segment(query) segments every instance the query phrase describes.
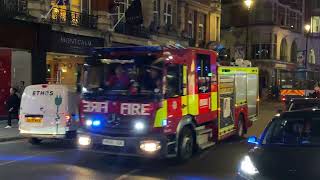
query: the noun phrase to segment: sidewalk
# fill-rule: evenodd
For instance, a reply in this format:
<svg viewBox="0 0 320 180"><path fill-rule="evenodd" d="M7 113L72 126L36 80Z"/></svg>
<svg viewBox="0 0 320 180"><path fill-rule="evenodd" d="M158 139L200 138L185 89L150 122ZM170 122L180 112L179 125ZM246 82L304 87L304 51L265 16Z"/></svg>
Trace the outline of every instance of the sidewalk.
<svg viewBox="0 0 320 180"><path fill-rule="evenodd" d="M0 121L0 142L10 141L22 139L24 138L19 135L18 124L18 120L13 120L12 123L12 128L10 129L3 128L7 126L7 121L5 120L2 121Z"/></svg>

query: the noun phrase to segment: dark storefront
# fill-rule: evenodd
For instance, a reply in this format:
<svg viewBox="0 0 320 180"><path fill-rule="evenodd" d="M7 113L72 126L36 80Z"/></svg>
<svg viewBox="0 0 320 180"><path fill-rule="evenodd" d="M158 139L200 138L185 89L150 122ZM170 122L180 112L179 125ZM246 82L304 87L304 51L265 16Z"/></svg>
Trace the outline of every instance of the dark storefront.
<svg viewBox="0 0 320 180"><path fill-rule="evenodd" d="M45 65L46 51L47 49L46 45L48 41L48 32L50 32L50 26L48 25L16 20L9 20L1 19L0 22L0 71L1 78L0 89L0 116L5 114L4 102L7 98L9 94L9 90L11 86L17 86L19 81L25 81L26 85L32 84L36 84L45 82ZM31 68L36 67L38 68Z"/></svg>

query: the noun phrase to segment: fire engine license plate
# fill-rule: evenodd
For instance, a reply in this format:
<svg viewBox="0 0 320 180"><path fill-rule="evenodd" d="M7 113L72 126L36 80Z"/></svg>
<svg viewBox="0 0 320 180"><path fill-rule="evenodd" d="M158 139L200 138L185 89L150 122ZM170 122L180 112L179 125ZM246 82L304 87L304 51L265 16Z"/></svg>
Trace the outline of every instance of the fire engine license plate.
<svg viewBox="0 0 320 180"><path fill-rule="evenodd" d="M124 145L125 144L123 140L119 140L107 139L103 139L102 144L105 145L114 146L123 147Z"/></svg>
<svg viewBox="0 0 320 180"><path fill-rule="evenodd" d="M26 122L31 123L41 123L42 122L42 118L28 118L27 117Z"/></svg>

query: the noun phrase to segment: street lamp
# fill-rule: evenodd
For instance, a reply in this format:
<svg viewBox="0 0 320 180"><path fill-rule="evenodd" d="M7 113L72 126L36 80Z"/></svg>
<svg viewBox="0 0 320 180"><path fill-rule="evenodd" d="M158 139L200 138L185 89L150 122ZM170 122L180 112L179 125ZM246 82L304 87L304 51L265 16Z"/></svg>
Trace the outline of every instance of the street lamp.
<svg viewBox="0 0 320 180"><path fill-rule="evenodd" d="M306 52L305 61L305 65L304 63L306 70L308 67L307 68L308 64L308 43L309 35L311 28L312 27L308 24L307 23L304 27L304 28L306 32Z"/></svg>
<svg viewBox="0 0 320 180"><path fill-rule="evenodd" d="M244 2L246 6L248 9L248 11L251 7L253 3L253 1L251 0L245 0Z"/></svg>
<svg viewBox="0 0 320 180"><path fill-rule="evenodd" d="M249 16L251 7L253 3L253 0L245 0L244 3L248 10L247 19L246 35L246 50L245 59L248 60L248 49L249 33L249 19L250 21Z"/></svg>

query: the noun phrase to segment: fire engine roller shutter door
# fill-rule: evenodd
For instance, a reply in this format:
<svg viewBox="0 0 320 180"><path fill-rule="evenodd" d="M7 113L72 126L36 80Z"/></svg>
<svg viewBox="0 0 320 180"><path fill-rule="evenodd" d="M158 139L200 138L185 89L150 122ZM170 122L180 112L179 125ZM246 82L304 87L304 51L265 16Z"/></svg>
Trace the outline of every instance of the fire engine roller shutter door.
<svg viewBox="0 0 320 180"><path fill-rule="evenodd" d="M221 74L223 75L219 75L219 104L220 108L219 115L219 136L221 136L229 132L234 129L234 110L233 112L235 101L234 93L235 79L235 75L233 74Z"/></svg>
<svg viewBox="0 0 320 180"><path fill-rule="evenodd" d="M238 72L235 76L235 94L236 104L237 106L241 106L247 103L247 76L246 72Z"/></svg>
<svg viewBox="0 0 320 180"><path fill-rule="evenodd" d="M253 116L257 116L258 111L257 104L257 100L259 97L259 83L258 70L256 67L253 72L248 74L247 83L248 88L247 95L249 117Z"/></svg>

